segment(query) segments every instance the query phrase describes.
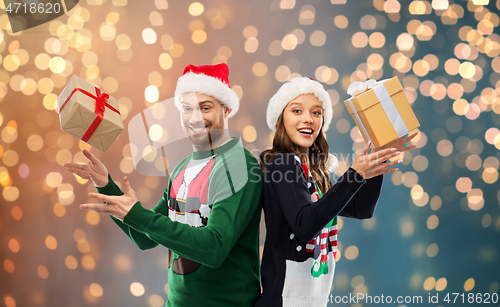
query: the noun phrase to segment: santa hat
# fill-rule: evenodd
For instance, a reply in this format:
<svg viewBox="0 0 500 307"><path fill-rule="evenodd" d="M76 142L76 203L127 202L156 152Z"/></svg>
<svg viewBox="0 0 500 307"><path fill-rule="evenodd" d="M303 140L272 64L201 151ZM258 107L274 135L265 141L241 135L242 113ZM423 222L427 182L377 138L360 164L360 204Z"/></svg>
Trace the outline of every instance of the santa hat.
<svg viewBox="0 0 500 307"><path fill-rule="evenodd" d="M322 104L323 108L323 116L324 122L323 127L324 131L327 131L331 122L333 114L333 110L331 100L329 95L320 83L308 77L296 77L283 84L270 100L267 109L266 116L268 125L271 130L275 130L276 128L277 121L279 117L288 103L300 95L305 94L314 94Z"/></svg>
<svg viewBox="0 0 500 307"><path fill-rule="evenodd" d="M229 115L229 117L235 116L239 108L239 99L235 92L230 88L229 79L228 81L229 69L225 63L221 63L216 65L204 65L198 66L190 65L186 66L182 76L178 79L174 98L175 104L180 111L181 107L181 99L183 94L192 92L199 93L211 96L218 100L223 105L233 110Z"/></svg>

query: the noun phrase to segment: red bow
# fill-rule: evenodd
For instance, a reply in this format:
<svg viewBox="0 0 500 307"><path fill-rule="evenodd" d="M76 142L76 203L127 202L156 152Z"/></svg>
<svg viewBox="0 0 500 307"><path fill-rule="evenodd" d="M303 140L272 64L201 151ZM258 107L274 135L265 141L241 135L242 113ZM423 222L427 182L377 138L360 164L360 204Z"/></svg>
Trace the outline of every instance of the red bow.
<svg viewBox="0 0 500 307"><path fill-rule="evenodd" d="M98 97L92 97L96 99L96 104L95 113L98 114L103 114L105 109L105 100L109 99L109 95L104 92L102 95L100 89L96 87L96 96Z"/></svg>
<svg viewBox="0 0 500 307"><path fill-rule="evenodd" d="M99 88L95 87L96 92L96 96L85 90L79 88L75 88L60 108L59 114L73 94L77 91L81 92L90 97L96 100L96 106L94 111L97 115L97 116L84 135L81 139L82 141L87 142L93 134L103 119L105 108L106 107L119 114L121 113L105 101L105 100L109 99L110 96L104 92L102 94Z"/></svg>

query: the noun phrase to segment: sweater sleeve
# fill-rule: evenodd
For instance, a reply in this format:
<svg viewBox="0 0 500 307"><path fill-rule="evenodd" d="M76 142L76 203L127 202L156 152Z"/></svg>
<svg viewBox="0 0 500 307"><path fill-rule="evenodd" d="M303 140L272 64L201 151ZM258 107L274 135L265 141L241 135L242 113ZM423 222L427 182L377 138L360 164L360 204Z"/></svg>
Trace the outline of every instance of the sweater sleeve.
<svg viewBox="0 0 500 307"><path fill-rule="evenodd" d="M219 267L225 260L257 210L261 210L260 203L262 179L249 171L247 181L240 190L225 198L217 200L213 205L207 225L203 227L195 228L188 225L173 221L168 217L168 213L163 212L164 208L168 209L165 200L169 198L167 193L153 210L147 210L138 202L134 205L125 217L123 223L132 229L131 232L143 234L153 242L160 244L173 250L181 256L213 268ZM226 175L225 170L216 172L210 182L213 188L218 189L231 188L224 186L217 186L217 182L221 182L220 177Z"/></svg>
<svg viewBox="0 0 500 307"><path fill-rule="evenodd" d="M341 212L360 188L365 184L365 180L354 169L350 168L341 176L335 185L317 201L313 202L307 186L307 182L304 171L299 163L292 154L287 154L283 159L285 163L279 163L279 155L276 156L266 169L265 182L270 183L276 195L277 201L288 223L297 237L301 240L306 242L312 239L336 216Z"/></svg>
<svg viewBox="0 0 500 307"><path fill-rule="evenodd" d="M362 186L343 210L338 214L342 216L359 219L365 219L370 218L373 216L380 194L382 186L383 180L383 175L379 175L379 176L366 180L366 184Z"/></svg>

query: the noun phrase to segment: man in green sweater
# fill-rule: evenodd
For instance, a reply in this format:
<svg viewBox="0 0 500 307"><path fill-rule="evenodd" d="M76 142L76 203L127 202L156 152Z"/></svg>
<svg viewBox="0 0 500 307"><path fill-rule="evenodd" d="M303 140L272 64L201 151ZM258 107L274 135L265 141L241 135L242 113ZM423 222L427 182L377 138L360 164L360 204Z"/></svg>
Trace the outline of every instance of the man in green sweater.
<svg viewBox="0 0 500 307"><path fill-rule="evenodd" d="M123 180L125 193L121 191L111 178L104 164L86 150L82 153L91 161L89 165L66 163L67 170L93 182L99 193L88 194L100 200L105 204L81 204L80 209L109 213L112 218L140 249L153 248L160 244L168 248L169 267L168 272L169 291L166 306L253 306L260 293L259 274L259 228L261 209L261 176L259 164L253 155L244 148L238 138L231 138L228 131L228 119L238 111L239 98L230 88L228 78L228 68L226 64L199 66L188 65L177 83L174 100L181 113L181 126L193 145L193 153L181 161L172 172L163 196L152 210L143 208L125 176Z"/></svg>

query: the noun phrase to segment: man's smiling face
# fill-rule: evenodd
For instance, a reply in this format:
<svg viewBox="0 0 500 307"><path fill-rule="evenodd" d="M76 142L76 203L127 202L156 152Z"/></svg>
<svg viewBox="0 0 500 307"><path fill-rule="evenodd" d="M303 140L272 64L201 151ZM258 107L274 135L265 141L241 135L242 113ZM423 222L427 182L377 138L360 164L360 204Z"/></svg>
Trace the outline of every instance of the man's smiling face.
<svg viewBox="0 0 500 307"><path fill-rule="evenodd" d="M220 103L220 102L211 96L198 93L187 93L182 96L181 103L181 122L183 130L186 135L191 141L198 151L207 150L211 148L211 144L216 143L222 135L224 130L224 112L225 108Z"/></svg>

